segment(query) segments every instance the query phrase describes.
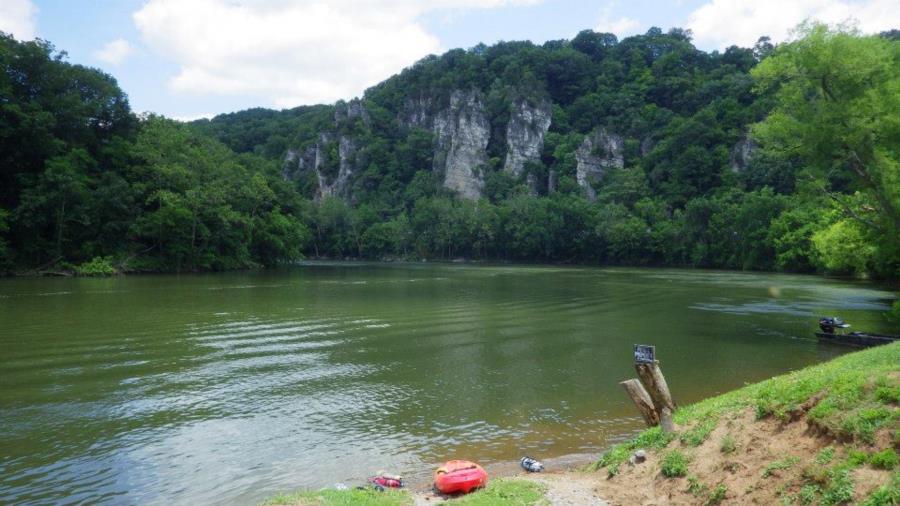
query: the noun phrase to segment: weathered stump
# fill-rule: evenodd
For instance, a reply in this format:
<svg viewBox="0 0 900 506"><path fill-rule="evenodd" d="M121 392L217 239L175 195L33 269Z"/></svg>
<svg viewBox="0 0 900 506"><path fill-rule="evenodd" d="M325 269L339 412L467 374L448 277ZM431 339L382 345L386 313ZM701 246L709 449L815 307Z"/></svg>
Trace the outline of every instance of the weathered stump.
<svg viewBox="0 0 900 506"><path fill-rule="evenodd" d="M639 363L635 364L635 368L642 383L650 395L658 412L664 407L668 408L671 412L675 412L676 406L672 398L666 381L657 362L652 363Z"/></svg>
<svg viewBox="0 0 900 506"><path fill-rule="evenodd" d="M657 362L651 363L636 363L635 366L639 379L630 379L620 383L625 389L637 407L648 426L660 425L663 432L670 433L674 431L673 415L676 409L676 405L672 397L665 379Z"/></svg>
<svg viewBox="0 0 900 506"><path fill-rule="evenodd" d="M638 408L644 420L648 426L654 426L660 423L660 419L658 414L655 409L652 399L641 383L636 379L630 379L620 383L624 388L635 404Z"/></svg>

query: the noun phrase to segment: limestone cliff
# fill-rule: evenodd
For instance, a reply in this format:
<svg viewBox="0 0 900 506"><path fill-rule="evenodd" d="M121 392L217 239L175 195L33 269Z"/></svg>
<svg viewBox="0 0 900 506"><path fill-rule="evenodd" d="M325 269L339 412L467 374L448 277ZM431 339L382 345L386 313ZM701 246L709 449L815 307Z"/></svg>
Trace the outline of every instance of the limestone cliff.
<svg viewBox="0 0 900 506"><path fill-rule="evenodd" d="M444 186L464 198L477 199L483 195L484 179L488 158L487 148L491 135L491 125L485 109L483 93L477 89L452 91L444 103L437 97L409 97L402 104L396 114L397 121L402 130L417 128L432 132L434 139L432 170L441 176ZM314 144L289 150L285 156L283 173L285 178L297 180L314 175L317 184L316 199L331 196L349 199L353 176L360 171L355 165L359 153L367 149L353 133L372 127L370 115L360 100L340 102L335 106L333 126L318 134ZM510 114L506 129L506 152L503 170L517 177L522 175L528 162L539 161L545 137L551 123L551 103L546 100L535 102L517 98L510 106ZM537 182L529 180L530 187L537 188Z"/></svg>
<svg viewBox="0 0 900 506"><path fill-rule="evenodd" d="M484 184L482 171L487 161L486 149L490 135L490 125L485 113L482 94L476 90L468 91L457 90L451 94L448 108L439 112L434 119L433 129L435 136L434 170L444 175L444 186L455 191L464 198L476 199L481 196Z"/></svg>
<svg viewBox="0 0 900 506"><path fill-rule="evenodd" d="M621 136L607 132L603 129L598 129L586 136L576 152L576 177L578 185L584 188L586 196L592 201L596 199L596 192L592 185L601 180L608 169L624 168L624 142Z"/></svg>
<svg viewBox="0 0 900 506"><path fill-rule="evenodd" d="M527 162L539 160L544 141L544 137L551 124L551 104L546 100L534 105L523 99L513 104L512 111L506 130L506 137L508 149L504 166L504 170L517 177L521 175Z"/></svg>
<svg viewBox="0 0 900 506"><path fill-rule="evenodd" d="M731 170L735 173L741 172L747 168L751 158L758 148L755 142L747 135L737 142L731 151L730 162Z"/></svg>
<svg viewBox="0 0 900 506"><path fill-rule="evenodd" d="M338 133L346 128L352 121L362 121L365 125L370 122L368 113L359 99L346 103L339 103L335 108L333 129L319 133L315 143L303 149L292 149L287 151L283 167L283 174L286 179L301 179L312 172L317 182L316 199L331 197L349 198L352 176L356 170L355 163L358 144L352 135Z"/></svg>

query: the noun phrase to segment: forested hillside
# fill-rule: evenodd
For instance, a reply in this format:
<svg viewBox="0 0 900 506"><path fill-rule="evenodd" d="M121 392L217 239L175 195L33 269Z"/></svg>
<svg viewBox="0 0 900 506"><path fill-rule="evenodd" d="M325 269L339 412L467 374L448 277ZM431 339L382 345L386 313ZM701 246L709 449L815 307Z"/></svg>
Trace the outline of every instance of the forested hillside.
<svg viewBox="0 0 900 506"><path fill-rule="evenodd" d="M158 117L135 117L112 77L68 62L48 44L1 39L0 58L6 71L0 78L2 164L0 206L1 257L7 270L117 267L121 270L204 270L278 264L301 257L469 259L685 266L865 274L896 278L900 272L900 111L900 43L889 34L874 37L807 24L799 41L774 47L764 37L756 46L709 53L695 49L686 30L654 30L618 41L614 35L583 31L570 41L506 42L427 57L351 101L279 111L252 109L183 125Z"/></svg>

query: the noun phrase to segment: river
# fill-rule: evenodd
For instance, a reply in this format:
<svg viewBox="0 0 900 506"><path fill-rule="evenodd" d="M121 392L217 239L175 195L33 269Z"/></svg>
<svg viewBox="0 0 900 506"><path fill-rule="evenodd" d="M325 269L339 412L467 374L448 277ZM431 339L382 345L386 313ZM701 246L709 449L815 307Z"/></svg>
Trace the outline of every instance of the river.
<svg viewBox="0 0 900 506"><path fill-rule="evenodd" d="M489 464L529 455L539 458L598 453L640 428L642 422L618 382L633 376L632 345L653 344L676 401L684 404L836 356L847 350L818 344L812 336L817 315L839 314L862 330L885 331L882 315L895 294L874 284L804 276L687 270L411 264L311 263L280 270L176 276L135 276L100 279L0 279L0 503L254 503L276 492L358 482L381 469L425 479L436 463L456 457Z"/></svg>

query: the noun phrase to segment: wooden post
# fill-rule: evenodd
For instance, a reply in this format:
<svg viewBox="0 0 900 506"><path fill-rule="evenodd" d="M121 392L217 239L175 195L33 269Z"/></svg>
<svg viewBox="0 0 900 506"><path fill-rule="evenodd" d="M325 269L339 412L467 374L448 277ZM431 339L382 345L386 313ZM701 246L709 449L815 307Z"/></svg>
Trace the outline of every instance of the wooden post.
<svg viewBox="0 0 900 506"><path fill-rule="evenodd" d="M673 415L676 410L676 406L655 356L655 347L648 345L639 345L635 344L634 351L635 367L639 380L631 379L620 383L628 393L639 410L646 423L650 426L660 425L663 432L670 433L674 431Z"/></svg>
<svg viewBox="0 0 900 506"><path fill-rule="evenodd" d="M660 418L654 407L653 401L638 379L630 379L620 383L634 402L648 426L657 426L660 422Z"/></svg>
<svg viewBox="0 0 900 506"><path fill-rule="evenodd" d="M676 406L673 400L665 379L658 365L658 360L651 363L636 363L635 368L642 383L650 395L657 411L661 413L663 407L668 408L671 412L675 412Z"/></svg>

